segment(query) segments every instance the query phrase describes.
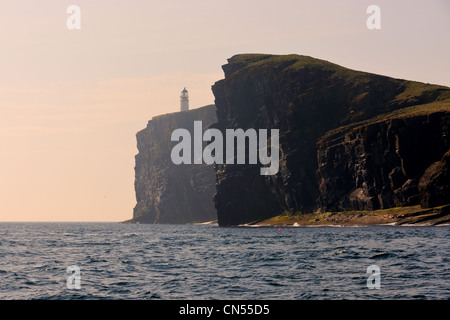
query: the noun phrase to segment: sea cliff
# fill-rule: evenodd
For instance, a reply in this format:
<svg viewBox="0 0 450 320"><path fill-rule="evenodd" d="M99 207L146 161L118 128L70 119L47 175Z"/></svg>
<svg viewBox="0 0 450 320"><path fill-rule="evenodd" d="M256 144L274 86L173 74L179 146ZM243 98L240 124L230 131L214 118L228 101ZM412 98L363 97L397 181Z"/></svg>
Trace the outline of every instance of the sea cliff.
<svg viewBox="0 0 450 320"><path fill-rule="evenodd" d="M133 211L133 218L127 223L182 224L216 220L216 211L214 206L213 197L215 190L215 174L212 165L200 164L202 165L190 164L175 165L171 160L171 151L176 142L171 141L171 135L174 130L184 128L193 134L193 125L196 120L203 122L204 129L216 122L216 114L214 105L207 106L187 111L179 112L153 117L148 123L146 128L136 134L138 153L135 157L135 189L137 203Z"/></svg>
<svg viewBox="0 0 450 320"><path fill-rule="evenodd" d="M362 211L421 205L425 208L449 204L449 176L448 163L450 111L450 91L448 87L398 79L348 69L329 62L305 56L285 55L246 54L232 57L223 68L226 77L213 85L218 121L216 127L223 131L230 128L280 129L280 170L275 176L261 176L256 165L216 165L216 193L214 198L220 225L236 225L256 222L278 215L299 215L312 213L362 210Z"/></svg>
<svg viewBox="0 0 450 320"><path fill-rule="evenodd" d="M187 223L217 220L220 227L247 224L338 224L421 223L439 224L450 222L450 88L443 86L399 79L353 70L325 61L306 56L292 55L243 54L234 56L223 66L224 78L212 86L216 104L197 109L155 117L137 135L136 175L135 186L137 203L130 223ZM261 164L191 164L174 165L169 154L175 143L170 141L171 133L178 128L185 128L192 132L195 120L202 120L203 130L216 127L225 137L227 129L279 129L279 171L273 175L260 175Z"/></svg>

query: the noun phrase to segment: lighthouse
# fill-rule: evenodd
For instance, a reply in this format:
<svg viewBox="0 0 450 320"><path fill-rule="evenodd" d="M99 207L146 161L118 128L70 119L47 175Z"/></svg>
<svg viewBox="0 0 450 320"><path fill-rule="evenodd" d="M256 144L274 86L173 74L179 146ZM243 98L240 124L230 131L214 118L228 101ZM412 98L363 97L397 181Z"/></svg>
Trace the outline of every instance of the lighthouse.
<svg viewBox="0 0 450 320"><path fill-rule="evenodd" d="M181 107L180 106L181 111L185 111L189 110L189 97L188 92L185 87L181 93L180 99Z"/></svg>

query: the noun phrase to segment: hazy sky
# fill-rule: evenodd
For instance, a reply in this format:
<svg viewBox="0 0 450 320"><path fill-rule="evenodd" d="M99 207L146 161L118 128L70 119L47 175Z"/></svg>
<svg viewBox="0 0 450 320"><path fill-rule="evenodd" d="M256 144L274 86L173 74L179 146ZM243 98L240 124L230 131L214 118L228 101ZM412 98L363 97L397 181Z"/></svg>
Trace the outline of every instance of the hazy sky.
<svg viewBox="0 0 450 320"><path fill-rule="evenodd" d="M450 0L402 1L250 0L192 0L188 1L100 0L1 0L0 8L0 221L119 221L130 219L135 202L134 185L134 157L137 152L135 135L153 116L179 110L179 93L185 86L189 90L191 109L215 102L210 85L224 77L221 67L232 56L239 53L303 54L323 59L351 68L395 77L450 86ZM381 30L370 30L366 27L367 7L376 3L381 9ZM68 6L75 4L81 8L81 30L69 30L66 25Z"/></svg>

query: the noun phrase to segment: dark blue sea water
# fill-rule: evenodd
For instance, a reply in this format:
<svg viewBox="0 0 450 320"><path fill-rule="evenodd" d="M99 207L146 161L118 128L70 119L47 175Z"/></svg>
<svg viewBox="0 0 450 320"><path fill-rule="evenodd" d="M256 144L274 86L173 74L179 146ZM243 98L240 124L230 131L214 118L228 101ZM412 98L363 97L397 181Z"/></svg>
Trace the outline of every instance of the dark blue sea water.
<svg viewBox="0 0 450 320"><path fill-rule="evenodd" d="M266 227L254 228L247 227L225 228L208 225L134 225L110 223L0 223L0 299L285 299L450 299L450 227L407 227L383 226L344 228L329 227L299 228L285 228ZM368 289L366 268L374 264L380 268L380 289ZM68 266L78 265L80 289L68 289L67 279L75 275L66 273Z"/></svg>

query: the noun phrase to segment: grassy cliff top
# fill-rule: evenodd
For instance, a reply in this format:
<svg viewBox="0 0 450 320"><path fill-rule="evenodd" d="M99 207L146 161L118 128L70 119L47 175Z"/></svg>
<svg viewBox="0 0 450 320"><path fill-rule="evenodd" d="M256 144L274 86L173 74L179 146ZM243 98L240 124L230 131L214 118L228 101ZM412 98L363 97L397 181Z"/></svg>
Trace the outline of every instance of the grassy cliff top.
<svg viewBox="0 0 450 320"><path fill-rule="evenodd" d="M436 113L450 113L450 99L445 99L447 100L438 101L426 104L417 105L397 110L392 112L379 115L367 120L349 124L329 131L318 140L318 145L322 146L326 143L328 145L333 142L335 137L343 136L342 134L356 130L362 127L384 122L388 122L397 119L402 119L430 115Z"/></svg>
<svg viewBox="0 0 450 320"><path fill-rule="evenodd" d="M372 80L374 76L401 82L408 82L408 85L402 94L397 97L399 100L415 97L426 91L435 90L439 90L446 91L446 98L450 99L450 88L445 86L431 84L414 81L409 81L402 79L397 79L386 76L365 72L350 69L328 61L315 58L308 56L293 54L284 55L262 54L255 53L251 54L238 54L228 59L228 64L223 66L226 76L236 72L251 69L252 71L259 70L278 70L281 68L282 70L297 71L306 68L319 68L326 71L336 72L341 77L345 77L349 81L365 81Z"/></svg>
<svg viewBox="0 0 450 320"><path fill-rule="evenodd" d="M228 64L223 66L226 78L239 77L243 75L251 75L256 78L264 76L273 79L281 78L281 74L293 74L287 79L308 79L314 76L327 79L319 83L322 85L331 86L337 83L343 84L340 89L357 92L348 102L348 113L342 120L342 126L330 131L327 136L364 125L396 119L424 115L439 112L450 112L450 87L406 80L349 69L327 61L307 56L293 54L285 55L257 54L239 54L228 59ZM381 114L371 115L362 121L360 115L366 111L364 106L370 104L370 100L378 99L385 91L389 90L382 103L386 108ZM306 74L306 77L296 77L301 73ZM365 99L369 100L366 104L360 102ZM308 90L311 88L307 87L301 90ZM298 95L303 94L299 90Z"/></svg>
<svg viewBox="0 0 450 320"><path fill-rule="evenodd" d="M298 55L294 54L284 55L258 54L239 54L228 59L228 64L223 66L226 76L230 76L235 72L242 71L246 69L250 69L254 70L258 69L263 70L275 69L276 70L280 68L280 67L284 69L288 68L292 70L297 70L306 67L316 67L332 71L335 71L342 67L324 60L317 59L307 56Z"/></svg>

